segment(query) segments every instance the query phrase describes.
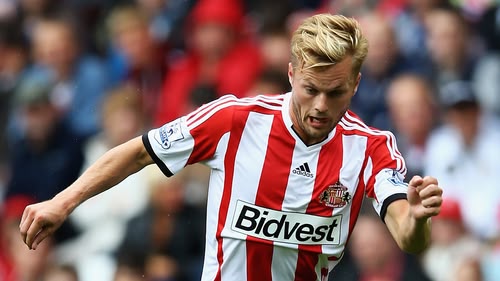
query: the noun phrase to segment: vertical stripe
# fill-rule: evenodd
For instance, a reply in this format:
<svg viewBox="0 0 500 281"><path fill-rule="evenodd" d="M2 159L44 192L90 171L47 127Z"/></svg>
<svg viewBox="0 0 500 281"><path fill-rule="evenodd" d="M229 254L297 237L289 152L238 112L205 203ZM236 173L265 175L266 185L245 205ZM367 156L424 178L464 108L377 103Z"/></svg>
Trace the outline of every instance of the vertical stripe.
<svg viewBox="0 0 500 281"><path fill-rule="evenodd" d="M346 243L347 243L356 223L358 217L360 212L362 203L363 203L365 192L365 188L364 181L362 181L361 174L358 178L358 180L359 184L352 198L352 204L350 212L349 225L349 230L347 236Z"/></svg>
<svg viewBox="0 0 500 281"><path fill-rule="evenodd" d="M368 139L366 136L352 135L343 135L343 164L340 173L340 179L342 183L348 187L352 197L351 196L350 208L346 209L345 216L342 227L346 227L349 232L343 232L346 236L344 241L347 241L357 219L363 199L364 193L364 184L361 178L361 172L365 162Z"/></svg>
<svg viewBox="0 0 500 281"><path fill-rule="evenodd" d="M295 274L294 281L298 281L317 280L321 273L316 272L316 266L318 262L318 258L319 253L311 252L302 249L301 245L299 245L299 249ZM322 246L317 246L320 247Z"/></svg>
<svg viewBox="0 0 500 281"><path fill-rule="evenodd" d="M343 152L340 148L342 147L342 138L337 136L321 148L317 161L315 174L314 186L311 197L305 213L321 216L331 216L335 210L332 208L326 207L319 200L320 195L329 185L335 183L331 181L339 178L339 172L341 168L343 159ZM321 274L321 268L319 272L316 272L318 260L318 256L322 251L322 245L312 246L307 246L299 245L299 251L297 263L295 280L316 280Z"/></svg>
<svg viewBox="0 0 500 281"><path fill-rule="evenodd" d="M246 264L247 264L248 255L247 255L245 243L238 239L229 238L225 237L223 240L224 263L221 270L221 280L225 281L242 280L246 280L247 272Z"/></svg>
<svg viewBox="0 0 500 281"><path fill-rule="evenodd" d="M365 188L369 185L370 180L372 176L373 168L373 163L371 157L367 157L366 165L364 170L363 177ZM376 200L377 199L376 197L373 189L369 190L367 190L367 196Z"/></svg>
<svg viewBox="0 0 500 281"><path fill-rule="evenodd" d="M265 154L265 159L255 200L255 204L259 206L265 206L272 209L281 210L281 207L286 189L290 172L290 164L292 161L294 143L293 139L283 139L284 132L279 128L283 128L281 119L278 115L272 122L272 129L268 139L267 148ZM271 270L274 245L268 241L258 238L252 237L248 237L247 242L248 264L247 262L248 280L250 281L257 280L261 281L272 280L272 275ZM280 162L280 166L275 164Z"/></svg>
<svg viewBox="0 0 500 281"><path fill-rule="evenodd" d="M206 233L205 255L202 278L202 281L213 281L219 268L219 263L217 259L218 247L218 240L216 239L217 235L218 227L219 214L224 187L224 172L222 168L223 163L220 164L212 163L213 166L221 167L211 171L208 193L207 206ZM224 155L228 145L230 133L223 135L217 147L217 151ZM224 159L220 159L220 163L224 161Z"/></svg>
<svg viewBox="0 0 500 281"><path fill-rule="evenodd" d="M293 280L295 277L295 270L298 253L297 249L284 247L276 246L273 253L272 272L272 280Z"/></svg>
<svg viewBox="0 0 500 281"><path fill-rule="evenodd" d="M219 264L219 268L215 280L220 281L221 279L221 268L223 261L223 240L221 234L226 222L227 214L231 196L235 161L236 155L244 128L241 124L234 124L233 128L230 135L228 146L224 161L224 168L225 172L224 187L222 195L222 198L219 210L219 216L216 237L218 245L217 258ZM245 124L248 116L246 117L242 117L240 121L234 117L233 121L237 120Z"/></svg>
<svg viewBox="0 0 500 281"><path fill-rule="evenodd" d="M265 160L267 151L269 135L270 134L274 116L251 112L245 126L236 156L233 186L246 188L234 188L231 203L228 209L233 210L238 199L248 202L257 204L256 200L257 192L262 173L265 168ZM250 278L256 271L251 268L261 268L260 272L264 272L267 266L270 273L270 264L257 264L265 259L261 258L267 256L272 257L272 247L268 245L261 245L257 243L241 243L245 246L245 250L247 258L247 262L241 266L243 267L240 273L246 272L244 276L232 276L226 280L253 280ZM242 235L241 239L245 239L249 240L252 238ZM225 227L229 231L230 227Z"/></svg>
<svg viewBox="0 0 500 281"><path fill-rule="evenodd" d="M258 238L248 237L247 242L246 240L247 258L246 268L247 274L247 278L241 280L254 281L271 281L272 279L271 271L273 252L273 246L274 245L260 242Z"/></svg>

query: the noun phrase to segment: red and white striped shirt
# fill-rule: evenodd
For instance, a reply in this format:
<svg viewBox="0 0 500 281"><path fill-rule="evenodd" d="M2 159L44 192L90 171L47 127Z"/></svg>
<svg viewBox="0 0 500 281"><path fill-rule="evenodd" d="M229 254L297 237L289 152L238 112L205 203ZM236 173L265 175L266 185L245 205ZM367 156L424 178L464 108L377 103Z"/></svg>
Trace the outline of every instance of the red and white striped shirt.
<svg viewBox="0 0 500 281"><path fill-rule="evenodd" d="M391 133L368 128L353 112L347 112L340 122L323 142L309 146L305 145L292 128L289 106L291 93L278 96L261 96L239 99L228 95L205 105L193 112L144 135L143 140L148 151L165 174L170 177L187 165L200 162L209 166L211 170L207 208L206 248L202 280L327 280L328 272L338 263L356 221L364 196L372 198L375 209L383 218L387 205L392 201L406 197L406 185L402 182L406 170L404 161L397 149L394 137Z"/></svg>

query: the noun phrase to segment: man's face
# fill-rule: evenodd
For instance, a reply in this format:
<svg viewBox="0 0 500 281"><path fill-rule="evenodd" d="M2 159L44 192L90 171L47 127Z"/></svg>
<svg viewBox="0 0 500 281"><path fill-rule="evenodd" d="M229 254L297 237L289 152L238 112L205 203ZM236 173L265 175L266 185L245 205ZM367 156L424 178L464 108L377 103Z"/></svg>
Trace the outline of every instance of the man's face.
<svg viewBox="0 0 500 281"><path fill-rule="evenodd" d="M360 80L361 74L353 78L352 69L352 59L349 57L335 65L320 69L294 70L290 63L288 74L292 88L291 111L291 116L294 128L306 145L309 145L323 141L335 127L349 107L351 99L354 95Z"/></svg>

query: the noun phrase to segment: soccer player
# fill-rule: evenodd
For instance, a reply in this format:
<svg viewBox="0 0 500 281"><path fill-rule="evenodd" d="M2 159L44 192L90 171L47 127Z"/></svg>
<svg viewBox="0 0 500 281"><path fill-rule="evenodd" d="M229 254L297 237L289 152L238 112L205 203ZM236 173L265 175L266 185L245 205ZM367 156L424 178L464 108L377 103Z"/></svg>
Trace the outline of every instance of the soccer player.
<svg viewBox="0 0 500 281"><path fill-rule="evenodd" d="M169 177L191 163L203 163L211 168L211 174L207 208L206 250L202 280L326 280L329 272L340 260L359 213L363 197L371 198L375 208L402 250L415 253L422 251L429 244L430 218L440 212L442 191L435 178L415 176L407 184L403 181L406 170L403 158L398 151L393 134L368 127L348 108L361 78L360 69L369 47L355 19L338 15L320 14L306 19L294 33L291 46L292 57L288 72L292 90L288 94L238 99L231 95L224 96L199 108L191 113L110 150L94 164L73 184L50 200L26 207L19 230L29 248L36 249L42 240L53 233L75 208L89 198L113 186L131 174L154 162Z"/></svg>

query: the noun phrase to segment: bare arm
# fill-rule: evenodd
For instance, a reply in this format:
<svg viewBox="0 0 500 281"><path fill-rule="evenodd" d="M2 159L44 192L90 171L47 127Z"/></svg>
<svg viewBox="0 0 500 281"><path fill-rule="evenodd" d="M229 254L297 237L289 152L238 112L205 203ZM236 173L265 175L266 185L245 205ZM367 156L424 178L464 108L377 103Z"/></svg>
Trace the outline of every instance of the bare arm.
<svg viewBox="0 0 500 281"><path fill-rule="evenodd" d="M83 173L74 183L50 200L29 206L25 210L20 225L20 231L24 241L30 249L35 249L40 242L55 231L64 221L75 208L86 200L112 187L120 182L130 175L153 163L152 159L146 150L142 142L141 137L137 137L108 151Z"/></svg>
<svg viewBox="0 0 500 281"><path fill-rule="evenodd" d="M401 249L407 252L414 253L420 253L430 244L430 232L431 228L430 218L435 215L439 214L440 208L442 201L442 190L437 184L437 180L431 177L427 177L423 178L416 176L410 182L408 188L408 201L404 200L398 200L393 202L388 206L385 221L388 228L394 238Z"/></svg>

